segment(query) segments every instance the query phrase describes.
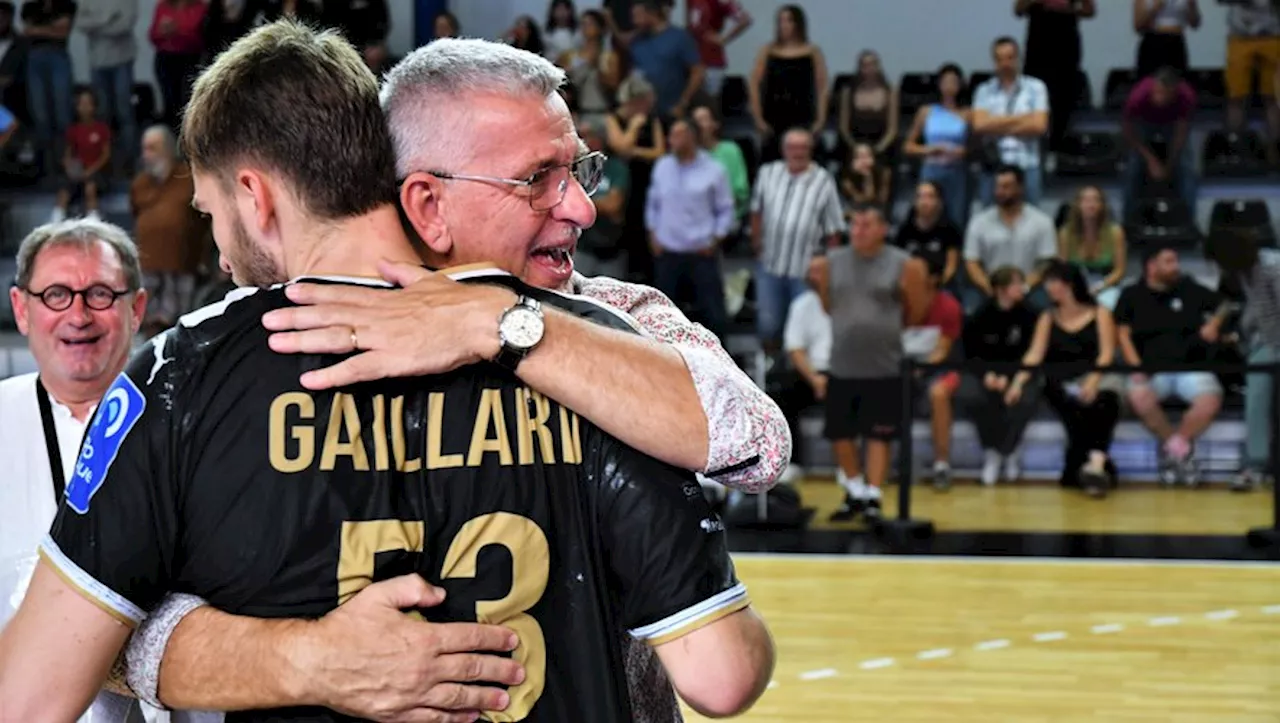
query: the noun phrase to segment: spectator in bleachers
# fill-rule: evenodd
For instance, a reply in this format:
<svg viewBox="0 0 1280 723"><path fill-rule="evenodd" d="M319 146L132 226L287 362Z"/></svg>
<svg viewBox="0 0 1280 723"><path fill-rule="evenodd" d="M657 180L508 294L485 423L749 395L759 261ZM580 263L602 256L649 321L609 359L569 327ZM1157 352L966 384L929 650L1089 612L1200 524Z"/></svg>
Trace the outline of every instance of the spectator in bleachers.
<svg viewBox="0 0 1280 723"><path fill-rule="evenodd" d="M830 249L826 256L815 258L812 265L820 296L832 320L832 349L826 409L826 437L833 442L837 460L844 473L845 499L830 520L846 522L861 514L871 524L880 520L881 488L888 473L891 441L895 440L904 422L901 395L904 327L920 321L926 312L927 279L924 265L901 250L884 245L888 226L882 207L868 206L855 209L851 229L852 245ZM865 478L859 459L857 438L865 442Z"/></svg>
<svg viewBox="0 0 1280 723"><path fill-rule="evenodd" d="M46 168L51 168L53 159L58 157L60 142L72 122L72 70L68 44L77 5L69 0L30 0L22 6L23 32L28 44L27 73L28 102L38 140L45 154Z"/></svg>
<svg viewBox="0 0 1280 723"><path fill-rule="evenodd" d="M597 214L595 224L581 232L574 254L575 270L587 277L598 276L621 278L626 275L627 259L621 244L630 185L630 174L626 161L608 155L599 187L592 198ZM580 116L576 123L580 137L590 152L603 152L605 148L606 129L603 120L592 116Z"/></svg>
<svg viewBox="0 0 1280 723"><path fill-rule="evenodd" d="M634 70L641 72L654 87L657 100L656 111L660 117L678 117L686 114L695 96L702 88L705 73L695 40L685 29L673 26L669 19L669 9L658 0L641 0L632 6L632 17L636 32L630 37L615 35L619 40L627 44Z"/></svg>
<svg viewBox="0 0 1280 723"><path fill-rule="evenodd" d="M573 0L550 0L543 36L544 49L542 55L555 63L564 55L573 51L580 45L581 39L578 16Z"/></svg>
<svg viewBox="0 0 1280 723"><path fill-rule="evenodd" d="M1018 43L1010 37L1000 37L992 45L996 75L976 88L972 111L972 132L983 137L985 152L988 164L1013 166L1021 169L1025 199L1033 204L1039 203L1043 190L1042 157L1040 141L1049 128L1050 104L1048 90L1042 81L1023 72L1020 66ZM993 203L995 181L993 170L986 170L980 178L979 196L983 204Z"/></svg>
<svg viewBox="0 0 1280 723"><path fill-rule="evenodd" d="M1067 486L1081 486L1090 497L1104 497L1115 481L1115 468L1108 454L1120 413L1118 386L1113 377L1096 370L1108 368L1112 363L1115 349L1115 323L1110 312L1099 305L1089 292L1087 279L1078 267L1055 260L1044 271L1045 289L1052 306L1040 315L1031 345L1021 363L1027 367L1045 366L1043 396L1060 417L1067 439L1061 483ZM1005 393L1006 403L1012 406L1019 402L1032 375L1029 371L1018 371Z"/></svg>
<svg viewBox="0 0 1280 723"><path fill-rule="evenodd" d="M284 18L293 19L306 23L316 25L323 24L324 20L323 0L249 0L250 8L260 8L262 22L269 23Z"/></svg>
<svg viewBox="0 0 1280 723"><path fill-rule="evenodd" d="M903 331L903 349L907 356L925 364L938 364L954 360L962 334L963 320L963 309L955 297L941 289L943 265L925 263L928 277L922 302L926 310L924 317L920 322L908 325ZM932 438L935 456L932 471L932 484L941 491L950 487L950 433L953 419L952 398L961 382L959 372L952 370L924 372L917 387L926 391L929 402Z"/></svg>
<svg viewBox="0 0 1280 723"><path fill-rule="evenodd" d="M1208 357L1208 346L1218 342L1223 316L1216 313L1219 301L1215 293L1180 272L1178 254L1170 248L1154 248L1144 254L1142 279L1124 290L1116 307L1119 346L1126 365L1179 365L1205 361ZM1134 373L1129 376L1128 397L1130 404L1143 423L1157 438L1160 445L1160 477L1165 484L1183 483L1193 485L1199 483L1199 470L1194 457L1194 441L1210 426L1221 408L1223 389L1214 374L1208 371ZM1189 405L1175 431L1160 404L1174 397Z"/></svg>
<svg viewBox="0 0 1280 723"><path fill-rule="evenodd" d="M178 157L175 137L166 125L157 125L147 130L142 139L141 169L131 184L129 198L146 286L151 298L145 322L153 331L168 328L184 313L190 310L195 283L195 274L209 226L191 206L194 189L189 167Z"/></svg>
<svg viewBox="0 0 1280 723"><path fill-rule="evenodd" d="M858 57L856 72L852 81L842 89L839 104L838 130L842 148L846 152L860 143L870 144L878 157L890 159L894 151L899 125L899 108L898 89L886 76L879 54L871 50L863 50Z"/></svg>
<svg viewBox="0 0 1280 723"><path fill-rule="evenodd" d="M115 156L127 165L135 156L138 133L133 101L133 68L136 57L134 30L138 17L138 0L95 0L81 4L76 24L87 40L92 83L98 95L99 107L108 122L113 122L116 133Z"/></svg>
<svg viewBox="0 0 1280 723"><path fill-rule="evenodd" d="M963 71L957 65L948 63L940 68L937 75L939 102L921 107L917 112L903 145L905 155L921 158L920 181L934 182L944 198L947 215L954 223L962 226L967 222L969 209L967 152L968 130L971 114L970 109L961 107L959 101L964 89Z"/></svg>
<svg viewBox="0 0 1280 723"><path fill-rule="evenodd" d="M791 304L807 287L806 280L811 259L822 246L835 246L846 226L835 180L828 171L813 161L813 138L808 130L794 129L784 135L782 141L783 159L764 165L758 174L751 201L751 247L756 258L755 283L757 311L757 331L766 354L773 354L779 349L786 313Z"/></svg>
<svg viewBox="0 0 1280 723"><path fill-rule="evenodd" d="M972 217L966 230L964 253L969 281L984 300L994 294L986 271L1008 265L1015 267L1024 275L1029 288L1034 289L1040 284L1043 265L1057 255L1056 233L1052 219L1024 196L1025 177L1021 168L1006 165L995 172L995 205Z"/></svg>
<svg viewBox="0 0 1280 723"><path fill-rule="evenodd" d="M442 11L436 15L433 21L433 34L435 39L459 37L461 32L460 25L456 15L448 11Z"/></svg>
<svg viewBox="0 0 1280 723"><path fill-rule="evenodd" d="M1262 80L1258 83L1257 93L1264 98L1268 132L1266 148L1269 160L1276 161L1276 143L1280 138L1280 108L1277 104L1273 84L1267 81L1280 72L1280 7L1270 0L1236 0L1228 10L1228 35L1224 76L1228 101L1226 118L1228 129L1244 130L1246 119L1245 105L1252 92L1254 75Z"/></svg>
<svg viewBox="0 0 1280 723"><path fill-rule="evenodd" d="M1126 166L1124 198L1125 209L1131 209L1139 198L1175 192L1194 212L1198 192L1194 158L1189 141L1191 120L1196 106L1196 93L1172 68L1162 68L1154 75L1139 81L1130 93L1122 112L1122 134L1131 148Z"/></svg>
<svg viewBox="0 0 1280 723"><path fill-rule="evenodd" d="M828 374L832 343L831 320L816 289L819 282L812 271L807 275L810 288L796 298L789 307L784 332L784 348L799 379L784 387L782 398L777 400L788 422L793 440L791 477L803 476L802 434L799 425L800 413L816 404L825 402L829 379ZM837 465L837 474L844 485L844 471Z"/></svg>
<svg viewBox="0 0 1280 723"><path fill-rule="evenodd" d="M77 121L67 129L65 148L62 165L65 176L64 186L59 189L52 217L53 222L65 220L71 200L82 198L86 217L98 221L100 195L105 189L104 173L110 161L112 140L110 128L97 117L95 97L92 90L86 86L80 86L75 93Z"/></svg>
<svg viewBox="0 0 1280 723"><path fill-rule="evenodd" d="M377 74L381 74L391 63L386 42L390 31L390 12L386 0L325 0L324 9L327 25L339 29L347 40L361 52L367 66Z"/></svg>
<svg viewBox="0 0 1280 723"><path fill-rule="evenodd" d="M985 455L980 479L984 485L994 485L1003 475L1004 481L1017 481L1021 475L1021 447L1023 436L1039 402L1038 387L1027 387L1008 405L1005 399L1011 377L1016 373L1012 367L1022 361L1034 336L1038 315L1025 302L1025 277L1017 267L1001 266L990 277L995 294L964 324L963 343L966 358L983 364L979 371L963 373L956 403L974 422Z"/></svg>
<svg viewBox="0 0 1280 723"><path fill-rule="evenodd" d="M777 12L774 40L758 52L748 85L750 111L760 137L762 162L768 163L779 159L780 138L794 127L808 130L819 141L817 135L826 124L829 96L825 56L817 45L809 42L806 13L797 5L785 5Z"/></svg>
<svg viewBox="0 0 1280 723"><path fill-rule="evenodd" d="M6 148L16 133L20 125L17 119L9 109L0 104L0 151Z"/></svg>
<svg viewBox="0 0 1280 723"><path fill-rule="evenodd" d="M26 38L17 34L14 27L15 7L13 2L5 0L0 3L0 103L23 118L28 105L26 87L28 43Z"/></svg>
<svg viewBox="0 0 1280 723"><path fill-rule="evenodd" d="M752 25L753 19L737 0L686 0L686 28L692 35L697 43L702 63L706 69L703 88L716 110L720 109L719 101L727 67L726 47Z"/></svg>
<svg viewBox="0 0 1280 723"><path fill-rule="evenodd" d="M522 15L516 18L511 28L504 34L503 39L512 46L539 55L543 55L545 47L541 32L536 22L531 16Z"/></svg>
<svg viewBox="0 0 1280 723"><path fill-rule="evenodd" d="M1246 232L1228 231L1208 247L1208 254L1226 276L1232 277L1243 293L1244 301L1241 328L1247 343L1249 364L1265 365L1280 362L1280 250L1260 248L1254 235ZM1233 489L1244 491L1252 489L1268 478L1272 461L1270 452L1272 436L1276 431L1275 411L1272 405L1274 379L1268 372L1248 374L1245 389L1245 419L1247 431L1244 459L1239 473L1232 482Z"/></svg>
<svg viewBox="0 0 1280 723"><path fill-rule="evenodd" d="M247 32L257 19L256 0L209 0L203 36L206 56L204 60L209 61L233 42Z"/></svg>
<svg viewBox="0 0 1280 723"><path fill-rule="evenodd" d="M1188 50L1185 33L1188 29L1199 29L1202 19L1197 0L1133 0L1133 29L1142 36L1137 51L1136 74L1138 78L1145 78L1163 67L1170 67L1184 74L1189 68Z"/></svg>
<svg viewBox="0 0 1280 723"><path fill-rule="evenodd" d="M654 163L666 153L665 133L662 122L655 113L655 93L652 85L640 75L634 74L619 86L617 111L607 117L607 141L610 151L629 164L630 188L623 237L623 247L627 254L631 273L645 279L652 279L652 267L644 225L645 200Z"/></svg>
<svg viewBox="0 0 1280 723"><path fill-rule="evenodd" d="M588 10L582 14L580 26L581 42L577 47L559 56L558 63L565 70L571 85L575 89L578 113L583 116L603 120L614 107L614 97L620 81L620 61L617 53L610 47L606 33L608 28L604 14L597 10Z"/></svg>
<svg viewBox="0 0 1280 723"><path fill-rule="evenodd" d="M1070 120L1079 100L1081 88L1081 75L1082 43L1079 25L1080 20L1094 17L1097 11L1096 0L1015 0L1015 15L1027 18L1025 74L1043 80L1049 94L1049 105L1052 109L1048 142L1049 151L1057 151L1070 125Z"/></svg>
<svg viewBox="0 0 1280 723"><path fill-rule="evenodd" d="M941 191L937 183L932 181L922 181L917 187L912 208L906 219L898 228L895 244L913 256L922 259L928 268L941 268L941 286L951 287L956 278L963 241L962 231L949 218L943 205Z"/></svg>
<svg viewBox="0 0 1280 723"><path fill-rule="evenodd" d="M180 128L181 115L190 97L192 84L205 52L204 26L209 7L199 0L158 0L148 36L155 47L154 69L163 104L163 120L175 131Z"/></svg>
<svg viewBox="0 0 1280 723"><path fill-rule="evenodd" d="M701 145L723 168L729 180L735 203L735 215L740 223L748 211L751 192L749 181L749 172L742 150L736 142L721 137L721 120L719 114L709 105L701 105L694 108L692 118L698 130Z"/></svg>
<svg viewBox="0 0 1280 723"><path fill-rule="evenodd" d="M691 319L702 324L722 339L727 325L724 284L721 268L721 247L734 226L735 208L728 179L721 165L699 146L696 129L689 119L676 119L670 129L670 152L655 164L646 203L646 223L655 270L655 286L676 303L689 308Z"/></svg>
<svg viewBox="0 0 1280 723"><path fill-rule="evenodd" d="M1127 244L1123 227L1115 221L1105 195L1098 186L1084 186L1078 192L1070 207L1065 225L1058 231L1058 258L1080 266L1086 271L1091 287L1091 291L1102 305L1114 311L1127 270Z"/></svg>
<svg viewBox="0 0 1280 723"><path fill-rule="evenodd" d="M872 147L864 143L859 143L852 148L848 159L841 166L840 187L843 198L852 206L875 204L888 209L892 177L891 169L880 163Z"/></svg>

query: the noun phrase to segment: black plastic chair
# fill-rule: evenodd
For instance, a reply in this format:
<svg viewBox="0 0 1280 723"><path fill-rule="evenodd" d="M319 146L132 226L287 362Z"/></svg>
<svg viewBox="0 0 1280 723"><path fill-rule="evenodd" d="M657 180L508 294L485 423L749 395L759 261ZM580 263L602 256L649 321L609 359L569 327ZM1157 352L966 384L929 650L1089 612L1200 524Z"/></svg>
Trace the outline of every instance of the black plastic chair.
<svg viewBox="0 0 1280 723"><path fill-rule="evenodd" d="M1115 68L1111 70L1108 74L1104 90L1104 108L1109 111L1121 111L1130 93L1137 82L1136 71L1132 69Z"/></svg>
<svg viewBox="0 0 1280 723"><path fill-rule="evenodd" d="M1072 203L1071 201L1063 201L1059 206L1054 218L1055 228L1060 230L1066 226L1070 212Z"/></svg>
<svg viewBox="0 0 1280 723"><path fill-rule="evenodd" d="M1207 177L1255 177L1265 175L1269 172L1262 139L1257 132L1251 130L1235 131L1218 130L1210 133L1205 140L1202 155L1202 174Z"/></svg>
<svg viewBox="0 0 1280 723"><path fill-rule="evenodd" d="M1181 199L1173 197L1138 199L1132 209L1127 209L1126 232L1130 244L1137 250L1156 245L1185 249L1193 249L1202 241L1202 235L1195 223L1192 209Z"/></svg>
<svg viewBox="0 0 1280 723"><path fill-rule="evenodd" d="M1063 139L1057 158L1056 175L1067 177L1094 176L1104 176L1111 177L1117 174L1121 153L1120 143L1117 136L1109 133L1091 132L1070 132Z"/></svg>
<svg viewBox="0 0 1280 723"><path fill-rule="evenodd" d="M748 173L749 185L753 188L756 179L760 164L759 158L760 156L755 139L750 137L734 137L732 139L739 147L742 152Z"/></svg>
<svg viewBox="0 0 1280 723"><path fill-rule="evenodd" d="M1076 103L1076 109L1083 111L1093 110L1095 106L1091 81L1087 73L1082 70L1078 71L1078 95Z"/></svg>
<svg viewBox="0 0 1280 723"><path fill-rule="evenodd" d="M733 75L725 77L721 91L721 111L724 118L748 116L748 97L747 82L745 77Z"/></svg>
<svg viewBox="0 0 1280 723"><path fill-rule="evenodd" d="M1208 238L1212 239L1220 236L1223 230L1242 231L1253 235L1260 244L1270 247L1277 247L1277 237L1268 205L1263 199L1225 199L1215 202L1212 208L1209 225Z"/></svg>
<svg viewBox="0 0 1280 723"><path fill-rule="evenodd" d="M937 101L938 97L935 74L930 72L907 73L902 76L899 87L900 115L904 122L909 122L918 109Z"/></svg>
<svg viewBox="0 0 1280 723"><path fill-rule="evenodd" d="M1224 75L1222 68L1201 68L1188 70L1184 79L1192 86L1197 95L1197 104L1199 108L1215 110L1223 108L1226 103L1226 92Z"/></svg>

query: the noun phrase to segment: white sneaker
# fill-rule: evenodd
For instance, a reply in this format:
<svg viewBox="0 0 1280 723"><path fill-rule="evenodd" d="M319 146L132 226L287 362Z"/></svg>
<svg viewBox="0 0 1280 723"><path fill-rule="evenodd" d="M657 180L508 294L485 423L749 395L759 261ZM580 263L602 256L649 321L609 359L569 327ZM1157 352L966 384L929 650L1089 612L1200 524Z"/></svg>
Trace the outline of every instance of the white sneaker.
<svg viewBox="0 0 1280 723"><path fill-rule="evenodd" d="M1021 462L1021 456L1022 450L1020 446L1012 451L1010 455L1004 458L1003 475L1003 479L1008 482L1014 482L1019 481L1022 473Z"/></svg>
<svg viewBox="0 0 1280 723"><path fill-rule="evenodd" d="M983 485L992 486L996 484L999 478L1001 470L1002 458L995 450L985 450L984 457L984 462L981 474L981 481Z"/></svg>

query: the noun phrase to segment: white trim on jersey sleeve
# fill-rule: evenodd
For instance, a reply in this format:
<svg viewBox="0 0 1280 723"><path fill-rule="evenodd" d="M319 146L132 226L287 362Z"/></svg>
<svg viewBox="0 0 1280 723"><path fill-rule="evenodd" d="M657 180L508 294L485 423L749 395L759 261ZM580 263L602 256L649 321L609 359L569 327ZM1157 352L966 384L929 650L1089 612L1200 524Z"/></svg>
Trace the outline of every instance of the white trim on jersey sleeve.
<svg viewBox="0 0 1280 723"><path fill-rule="evenodd" d="M146 614L142 609L108 587L85 571L63 553L51 535L46 535L39 545L39 552L54 569L57 574L81 595L108 613L131 627L136 627L146 618Z"/></svg>
<svg viewBox="0 0 1280 723"><path fill-rule="evenodd" d="M730 614L746 608L750 603L745 584L740 583L735 586L654 623L628 631L633 638L655 645L672 641Z"/></svg>
<svg viewBox="0 0 1280 723"><path fill-rule="evenodd" d="M214 302L208 305L190 312L179 317L177 325L182 327L191 328L196 326L203 322L223 315L232 303L251 296L259 291L258 287L249 286L235 289L227 293L221 301Z"/></svg>

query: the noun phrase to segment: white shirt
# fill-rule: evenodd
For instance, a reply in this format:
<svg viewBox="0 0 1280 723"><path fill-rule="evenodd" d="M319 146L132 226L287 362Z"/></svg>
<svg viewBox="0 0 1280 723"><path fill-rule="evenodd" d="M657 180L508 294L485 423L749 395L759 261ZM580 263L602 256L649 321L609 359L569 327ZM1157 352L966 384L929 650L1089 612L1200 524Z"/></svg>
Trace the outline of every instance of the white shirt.
<svg viewBox="0 0 1280 723"><path fill-rule="evenodd" d="M805 351L811 365L816 372L824 373L828 370L832 347L832 330L830 317L822 307L821 300L817 292L809 290L797 297L791 304L784 329L784 346L786 351Z"/></svg>
<svg viewBox="0 0 1280 723"><path fill-rule="evenodd" d="M0 477L0 628L12 617L24 596L35 568L37 544L48 533L57 511L51 471L36 391L36 373L30 373L0 381L0 458L3 462L4 475ZM50 397L51 408L63 470L68 480L73 472L90 413L85 422L74 419L70 409ZM101 693L79 723L120 723L127 720L141 720L134 702L109 693Z"/></svg>

